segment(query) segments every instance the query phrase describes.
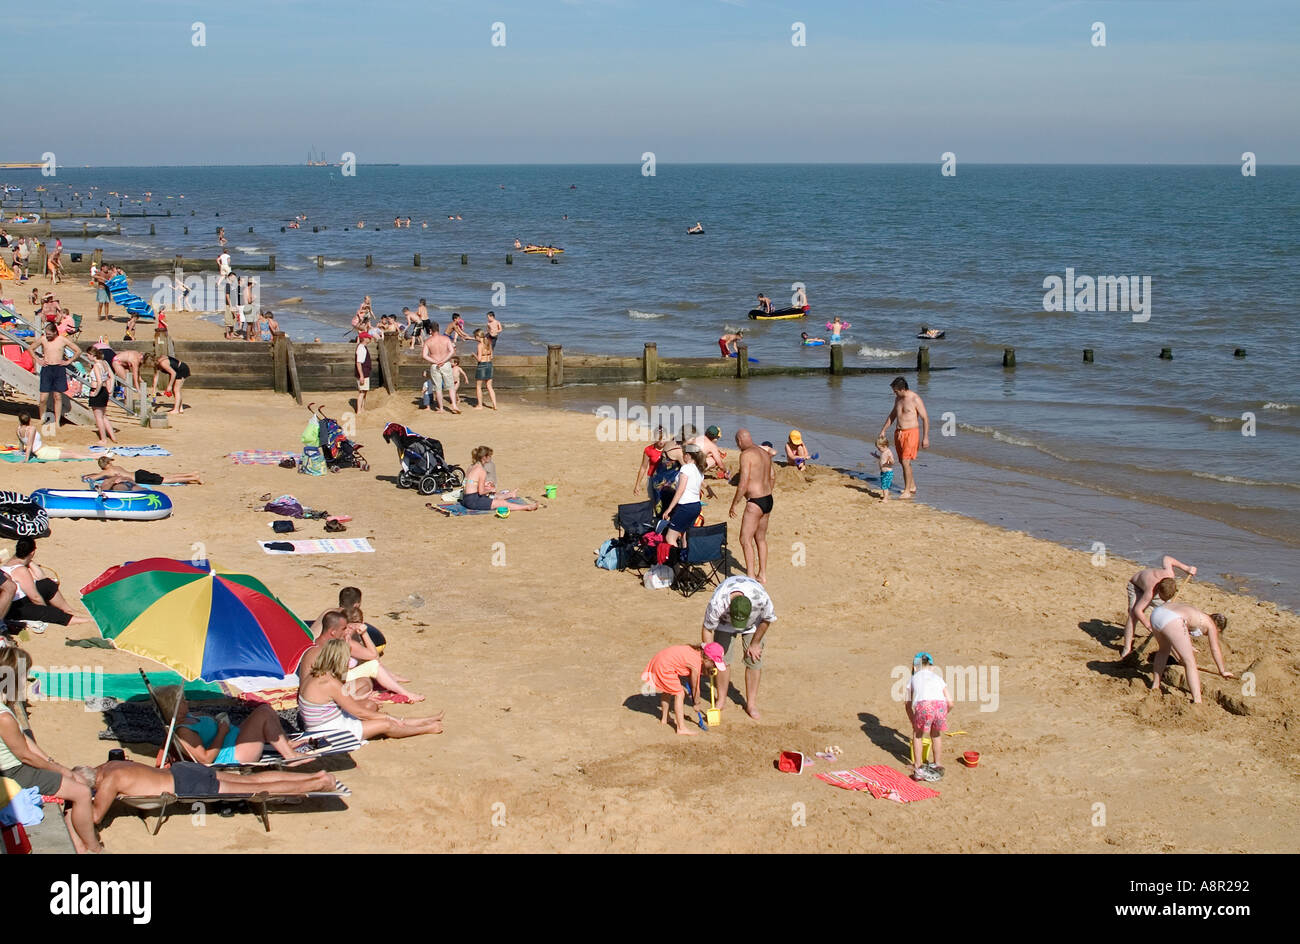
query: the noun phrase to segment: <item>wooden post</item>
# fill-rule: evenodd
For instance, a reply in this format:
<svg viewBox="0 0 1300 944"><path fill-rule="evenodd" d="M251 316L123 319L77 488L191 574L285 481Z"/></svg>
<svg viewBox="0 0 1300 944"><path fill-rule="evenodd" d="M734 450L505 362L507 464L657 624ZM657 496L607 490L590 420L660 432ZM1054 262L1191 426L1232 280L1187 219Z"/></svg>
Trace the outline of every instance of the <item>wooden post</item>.
<svg viewBox="0 0 1300 944"><path fill-rule="evenodd" d="M288 393L288 371L287 340L284 332L278 332L273 336L272 343L273 369L273 391L278 394Z"/></svg>
<svg viewBox="0 0 1300 944"><path fill-rule="evenodd" d="M82 239L87 238L88 232L88 224L85 222L83 222L82 227Z"/></svg>
<svg viewBox="0 0 1300 944"><path fill-rule="evenodd" d="M922 345L918 347L916 366L918 373L928 372L930 368L930 350L928 345Z"/></svg>
<svg viewBox="0 0 1300 944"><path fill-rule="evenodd" d="M648 384L657 382L658 365L657 342L646 342L644 346L643 365L643 382Z"/></svg>
<svg viewBox="0 0 1300 944"><path fill-rule="evenodd" d="M365 267L368 268L372 267L372 255L367 254L365 258Z"/></svg>
<svg viewBox="0 0 1300 944"><path fill-rule="evenodd" d="M1247 354L1246 350L1242 348L1235 348L1233 357L1238 358L1245 358Z"/></svg>
<svg viewBox="0 0 1300 944"><path fill-rule="evenodd" d="M831 375L843 375L843 347L842 343L830 344L830 358L829 371Z"/></svg>
<svg viewBox="0 0 1300 944"><path fill-rule="evenodd" d="M250 234L254 233L254 228L250 226L248 229L248 233Z"/></svg>
<svg viewBox="0 0 1300 944"><path fill-rule="evenodd" d="M748 349L747 344L742 343L738 343L736 349L737 352L736 357L737 365L736 376L743 379L749 377L749 370Z"/></svg>
<svg viewBox="0 0 1300 944"><path fill-rule="evenodd" d="M122 229L121 223L119 222L118 221L116 229L116 233L117 235L121 235Z"/></svg>
<svg viewBox="0 0 1300 944"><path fill-rule="evenodd" d="M468 258L467 254L461 254L461 265L468 265Z"/></svg>
<svg viewBox="0 0 1300 944"><path fill-rule="evenodd" d="M1015 348L1005 348L1003 356L1002 366L1007 369L1014 369L1016 365Z"/></svg>
<svg viewBox="0 0 1300 944"><path fill-rule="evenodd" d="M189 229L188 225L184 225L184 234L187 235L189 234Z"/></svg>
<svg viewBox="0 0 1300 944"><path fill-rule="evenodd" d="M1083 351L1083 363L1094 363L1094 350L1086 347Z"/></svg>
<svg viewBox="0 0 1300 944"><path fill-rule="evenodd" d="M1173 360L1172 347L1162 347L1159 357L1163 360Z"/></svg>
<svg viewBox="0 0 1300 944"><path fill-rule="evenodd" d="M513 265L513 255L508 253L505 258L506 265Z"/></svg>
<svg viewBox="0 0 1300 944"><path fill-rule="evenodd" d="M316 261L318 269L324 269L324 260L323 255L319 255L316 257Z"/></svg>
<svg viewBox="0 0 1300 944"><path fill-rule="evenodd" d="M100 248L96 248L92 254L92 260L97 268L102 264L103 250Z"/></svg>
<svg viewBox="0 0 1300 944"><path fill-rule="evenodd" d="M390 396L395 394L396 385L398 380L396 363L399 364L398 349L400 341L399 337L395 335L385 335L378 344L378 352L384 388Z"/></svg>
<svg viewBox="0 0 1300 944"><path fill-rule="evenodd" d="M561 345L548 345L547 350L546 375L546 387L559 387L563 385L563 354Z"/></svg>
<svg viewBox="0 0 1300 944"><path fill-rule="evenodd" d="M269 257L268 267L268 271L276 271L276 258L275 254L270 254Z"/></svg>
<svg viewBox="0 0 1300 944"><path fill-rule="evenodd" d="M156 236L156 224L150 224L150 231L149 236Z"/></svg>
<svg viewBox="0 0 1300 944"><path fill-rule="evenodd" d="M421 257L419 253L415 253L413 261L413 267L418 268L421 266Z"/></svg>
<svg viewBox="0 0 1300 944"><path fill-rule="evenodd" d="M302 406L302 391L301 384L299 379L293 343L286 338L287 359L288 369L288 377L296 402Z"/></svg>

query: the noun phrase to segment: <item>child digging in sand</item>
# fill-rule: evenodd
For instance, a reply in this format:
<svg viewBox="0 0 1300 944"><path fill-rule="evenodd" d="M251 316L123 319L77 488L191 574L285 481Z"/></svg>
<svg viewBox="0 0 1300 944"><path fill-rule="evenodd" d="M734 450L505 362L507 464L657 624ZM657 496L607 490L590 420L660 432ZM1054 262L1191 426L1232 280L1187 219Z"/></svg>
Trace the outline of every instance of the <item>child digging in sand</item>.
<svg viewBox="0 0 1300 944"><path fill-rule="evenodd" d="M944 770L941 763L942 733L947 729L946 718L954 703L944 680L934 669L932 656L927 652L918 652L914 658L911 677L905 690L905 709L912 726L913 780L936 781L942 778ZM931 737L932 761L924 764L922 737Z"/></svg>
<svg viewBox="0 0 1300 944"><path fill-rule="evenodd" d="M684 715L685 690L682 684L682 677L688 677L693 698L693 708L700 708L700 679L702 671L726 670L721 644L714 642L701 645L679 645L666 648L653 657L642 675L642 681L653 684L660 695L661 723L667 724L670 700L673 706L675 727L678 735L693 735L697 733L696 725L686 722Z"/></svg>

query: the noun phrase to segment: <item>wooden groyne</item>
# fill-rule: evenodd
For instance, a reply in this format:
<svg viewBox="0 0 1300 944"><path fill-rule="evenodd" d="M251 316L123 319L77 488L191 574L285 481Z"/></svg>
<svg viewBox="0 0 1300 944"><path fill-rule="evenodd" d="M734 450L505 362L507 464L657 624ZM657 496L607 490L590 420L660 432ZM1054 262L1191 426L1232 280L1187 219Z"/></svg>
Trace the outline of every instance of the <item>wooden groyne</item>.
<svg viewBox="0 0 1300 944"><path fill-rule="evenodd" d="M739 358L660 358L654 342L646 344L642 357L626 357L564 352L561 345L550 345L545 355L498 355L494 360L494 385L499 389L555 388L576 385L676 382L687 379L828 375L834 376L915 373L919 367L843 367L840 345L830 345L830 359L825 366L785 366L748 363L743 355ZM268 390L298 396L303 392L356 391L354 343L293 342L281 333L271 342L173 340L174 355L192 368L186 389ZM395 336L369 343L375 368L371 388L384 387L391 392L419 392L428 365ZM148 341L114 343L115 348L151 351L154 345ZM465 356L462 365L473 380L473 357Z"/></svg>

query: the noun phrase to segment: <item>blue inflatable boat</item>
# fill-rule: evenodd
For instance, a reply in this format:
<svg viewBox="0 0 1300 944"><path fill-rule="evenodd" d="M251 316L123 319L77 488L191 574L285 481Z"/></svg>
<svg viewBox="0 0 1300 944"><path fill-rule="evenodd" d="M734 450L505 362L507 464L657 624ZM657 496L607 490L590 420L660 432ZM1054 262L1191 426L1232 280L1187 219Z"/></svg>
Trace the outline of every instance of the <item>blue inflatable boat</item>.
<svg viewBox="0 0 1300 944"><path fill-rule="evenodd" d="M148 489L132 491L117 491L38 489L31 493L31 501L41 507L49 518L95 518L107 520L155 520L165 518L171 514L172 502L167 495Z"/></svg>

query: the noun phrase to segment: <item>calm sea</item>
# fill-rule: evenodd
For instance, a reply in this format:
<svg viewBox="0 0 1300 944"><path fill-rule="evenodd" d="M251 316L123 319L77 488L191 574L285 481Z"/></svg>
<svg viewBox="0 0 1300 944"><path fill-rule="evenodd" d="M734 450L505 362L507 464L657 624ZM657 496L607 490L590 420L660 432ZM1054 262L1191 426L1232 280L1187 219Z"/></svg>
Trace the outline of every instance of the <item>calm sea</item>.
<svg viewBox="0 0 1300 944"><path fill-rule="evenodd" d="M825 363L827 351L798 345L800 330L821 335L834 314L848 320L846 364L913 365L921 323L946 330L945 340L929 342L935 371L919 386L935 428L919 471L923 500L1090 551L1096 546L1145 561L1169 551L1232 584L1295 607L1300 556L1300 343L1295 332L1300 265L1300 167L1261 167L1254 178L1226 166L959 166L956 177L941 177L938 165L659 165L653 177L629 166L358 167L354 177L328 167L60 169L56 179L10 170L7 180L50 205L140 209L173 210L171 219L123 220L124 234L89 241L119 256L216 256L215 228L224 225L234 256L277 254L279 269L264 281L263 298L295 338L341 339L362 295L372 295L377 312L395 312L425 296L437 311L461 311L473 325L492 307L507 325L503 353L536 353L549 341L572 351L636 354L652 339L663 355L711 355L724 328L751 327L750 354L769 364ZM729 429L742 420L778 443L797 425L824 461L869 473L869 443L890 407L888 376L685 383L653 394L699 406ZM1149 277L1145 311L1044 311L1045 278ZM754 325L744 318L760 290L786 305L795 282L805 283L813 312L807 321ZM585 409L644 393L632 386L618 391L569 390L535 397ZM513 251L514 238L565 247L558 265ZM1002 349L1015 347L1018 369L1002 370ZM280 232L298 214L308 215L303 229ZM391 226L397 215L413 218L409 230ZM705 236L684 233L698 219Z"/></svg>

